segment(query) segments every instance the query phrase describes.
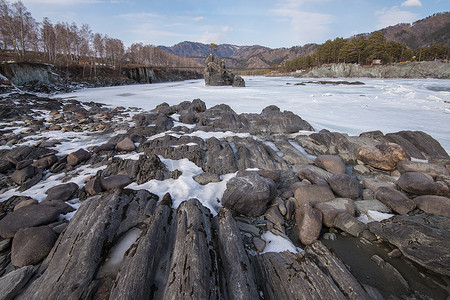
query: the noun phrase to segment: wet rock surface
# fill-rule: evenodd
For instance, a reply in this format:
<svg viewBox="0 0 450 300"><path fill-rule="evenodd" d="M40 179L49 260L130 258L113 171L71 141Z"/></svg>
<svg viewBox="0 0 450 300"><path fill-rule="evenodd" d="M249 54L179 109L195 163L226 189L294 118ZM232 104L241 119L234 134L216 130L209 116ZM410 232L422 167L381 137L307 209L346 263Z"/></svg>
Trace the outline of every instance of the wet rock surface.
<svg viewBox="0 0 450 300"><path fill-rule="evenodd" d="M68 100L54 100L24 94L3 99L0 114L5 117L5 125L0 125L0 287L10 299L79 299L173 299L177 298L260 299L367 299L371 297L415 299L442 298L449 286L449 175L450 159L437 142L425 132L409 131L388 134L369 132L356 137L325 130L304 135L302 131L314 131L310 124L292 113L271 105L258 114L238 114L225 104L209 108L199 99L174 105L162 104L151 111ZM359 257L362 247L366 251L364 263Z"/></svg>

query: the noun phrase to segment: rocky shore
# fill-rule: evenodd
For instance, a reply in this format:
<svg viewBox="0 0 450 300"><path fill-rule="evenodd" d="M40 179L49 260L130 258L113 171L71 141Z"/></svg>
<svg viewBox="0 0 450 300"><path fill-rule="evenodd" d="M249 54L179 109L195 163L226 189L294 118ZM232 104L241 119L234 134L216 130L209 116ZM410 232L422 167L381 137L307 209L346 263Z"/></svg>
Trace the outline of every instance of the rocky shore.
<svg viewBox="0 0 450 300"><path fill-rule="evenodd" d="M404 131L386 134L376 131L354 136L323 130L317 133L309 123L293 113L271 105L258 114L237 114L225 104L208 108L200 99L171 106L163 102L150 112L133 107L111 107L98 103L42 98L28 94L10 94L0 101L0 299L343 299L447 299L450 288L450 197L450 157L437 141L422 131Z"/></svg>

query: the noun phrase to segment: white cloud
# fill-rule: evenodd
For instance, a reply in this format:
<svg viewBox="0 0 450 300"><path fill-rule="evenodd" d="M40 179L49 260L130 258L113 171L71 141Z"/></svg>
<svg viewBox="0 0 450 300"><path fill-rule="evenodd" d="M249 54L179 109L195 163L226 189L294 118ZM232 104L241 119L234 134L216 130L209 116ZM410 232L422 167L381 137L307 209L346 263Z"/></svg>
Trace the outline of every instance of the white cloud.
<svg viewBox="0 0 450 300"><path fill-rule="evenodd" d="M302 10L302 5L308 2L316 2L311 0L289 0L281 2L280 6L272 11L279 17L279 21L284 22L288 22L290 25L285 32L292 44L296 44L298 45L313 42L322 42L330 28L329 27L335 18L331 15L319 13L309 12Z"/></svg>
<svg viewBox="0 0 450 300"><path fill-rule="evenodd" d="M105 1L101 0L22 0L22 1L25 5L28 4L43 4L62 5L74 5L79 4L98 3L105 3Z"/></svg>
<svg viewBox="0 0 450 300"><path fill-rule="evenodd" d="M222 32L231 32L235 30L231 27L229 26L228 26L224 26L221 28Z"/></svg>
<svg viewBox="0 0 450 300"><path fill-rule="evenodd" d="M221 33L205 31L202 35L195 40L197 42L208 44L211 43L221 43L219 42L223 41L223 36Z"/></svg>
<svg viewBox="0 0 450 300"><path fill-rule="evenodd" d="M131 13L119 15L119 17L133 19L133 20L140 19L154 18L158 18L161 17L160 15L152 13L145 13L141 12L143 13Z"/></svg>
<svg viewBox="0 0 450 300"><path fill-rule="evenodd" d="M196 22L202 21L206 19L205 18L204 16L197 16L199 17L195 17L193 20Z"/></svg>
<svg viewBox="0 0 450 300"><path fill-rule="evenodd" d="M401 4L401 6L408 7L418 7L422 6L422 4L420 0L407 0Z"/></svg>
<svg viewBox="0 0 450 300"><path fill-rule="evenodd" d="M418 15L410 12L399 9L397 6L394 6L390 8L385 8L382 10L375 13L376 16L378 16L378 20L377 29L381 29L390 26L396 25L400 23L410 23L418 19Z"/></svg>

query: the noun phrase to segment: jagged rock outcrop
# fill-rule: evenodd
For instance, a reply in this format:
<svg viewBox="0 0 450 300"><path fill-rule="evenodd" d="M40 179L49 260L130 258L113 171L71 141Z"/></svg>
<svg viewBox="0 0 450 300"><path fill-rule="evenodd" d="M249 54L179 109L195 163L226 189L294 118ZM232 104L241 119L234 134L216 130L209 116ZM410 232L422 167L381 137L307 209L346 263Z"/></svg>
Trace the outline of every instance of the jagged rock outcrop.
<svg viewBox="0 0 450 300"><path fill-rule="evenodd" d="M223 59L218 57L211 54L206 57L205 62L204 77L206 86L223 86L230 85L236 87L245 87L245 81L239 76L232 73L225 68L225 63Z"/></svg>

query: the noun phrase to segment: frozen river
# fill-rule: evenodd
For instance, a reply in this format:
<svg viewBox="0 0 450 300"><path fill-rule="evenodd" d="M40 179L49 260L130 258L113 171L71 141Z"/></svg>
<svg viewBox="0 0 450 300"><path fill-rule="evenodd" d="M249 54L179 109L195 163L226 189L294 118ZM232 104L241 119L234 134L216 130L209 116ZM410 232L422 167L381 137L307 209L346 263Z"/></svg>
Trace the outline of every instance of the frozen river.
<svg viewBox="0 0 450 300"><path fill-rule="evenodd" d="M384 133L396 132L402 130L418 130L426 132L436 138L446 150L450 153L450 80L426 79L312 79L281 77L276 78L260 77L245 77L246 88L220 87L204 87L204 80L193 80L178 82L86 89L67 94L57 95L57 97L73 97L81 101L93 101L116 106L135 106L150 110L164 101L171 105L199 98L205 102L208 107L224 103L229 105L238 113L258 113L268 105L277 105L280 109L293 111L311 124L316 130L325 129L356 135L366 131L380 130ZM295 85L296 83L319 80L334 81L344 80L349 81L363 81L365 85L325 85L306 83L306 85Z"/></svg>

